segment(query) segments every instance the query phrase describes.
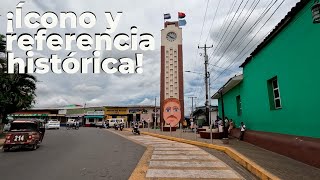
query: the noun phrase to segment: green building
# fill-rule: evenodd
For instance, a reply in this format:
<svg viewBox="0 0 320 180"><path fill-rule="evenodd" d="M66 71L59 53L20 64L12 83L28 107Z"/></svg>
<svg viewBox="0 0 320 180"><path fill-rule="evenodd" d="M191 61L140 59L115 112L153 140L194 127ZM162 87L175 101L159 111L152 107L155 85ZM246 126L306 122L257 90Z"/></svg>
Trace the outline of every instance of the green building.
<svg viewBox="0 0 320 180"><path fill-rule="evenodd" d="M313 160L307 160L307 153L320 152L320 114L318 108L318 104L320 104L320 81L318 75L320 64L320 24L314 24L311 9L314 1L308 0L301 0L286 16L251 54L240 67L243 67L243 75L237 76L230 79L212 98L219 100L219 115L222 116L222 99L223 103L224 115L234 120L238 128L242 121L246 124L248 131L245 135L245 140L249 142L277 152L320 167L320 158ZM291 152L286 152L289 148ZM304 147L302 151L300 147ZM283 149L279 150L281 146Z"/></svg>

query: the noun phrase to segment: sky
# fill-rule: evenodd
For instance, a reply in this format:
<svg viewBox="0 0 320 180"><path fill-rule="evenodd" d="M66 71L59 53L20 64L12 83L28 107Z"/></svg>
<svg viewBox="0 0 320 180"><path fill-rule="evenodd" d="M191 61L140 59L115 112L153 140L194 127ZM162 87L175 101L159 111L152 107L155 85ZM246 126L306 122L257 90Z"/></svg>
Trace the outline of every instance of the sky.
<svg viewBox="0 0 320 180"><path fill-rule="evenodd" d="M38 78L35 107L59 107L71 104L77 104L89 106L120 105L155 105L155 97L159 106L160 90L160 32L164 24L163 14L171 13L171 21L176 21L178 12L185 12L187 25L182 27L183 31L183 61L184 71L192 71L193 73L184 72L184 92L186 113L191 111L191 96L197 97L193 106L204 106L205 99L204 68L204 51L197 46L214 46L208 50L210 81L210 95L212 95L233 76L241 74L242 70L239 66L254 49L299 0L191 0L187 1L173 0L119 0L115 1L91 0L27 0L22 8L23 15L34 10L41 14L50 11L59 14L60 12L69 11L75 12L79 18L82 12L89 11L95 14L99 23L90 29L79 28L75 29L68 28L64 29L58 28L48 29L47 34L52 33L63 35L67 33L74 33L78 35L82 33L94 34L103 33L106 27L104 12L123 12L117 28L113 35L121 33L130 34L130 28L135 25L138 29L138 34L147 33L152 34L155 40L155 51L123 51L115 50L102 52L102 57L112 57L116 58L127 57L134 59L136 53L143 53L143 74L123 74L119 73L109 74L104 73L96 74L91 73L87 74L69 74L65 73L59 74L50 73L42 74L33 74ZM1 0L0 15L0 34L7 34L7 23L6 14L10 11L14 12L19 0ZM34 57L48 57L53 53L65 58L69 52L64 50L56 52L45 49L35 53ZM24 27L14 30L17 35L24 33L35 34L37 30ZM14 44L13 51L17 57L26 57L25 52L21 50ZM76 57L92 57L92 51L77 51ZM216 101L212 100L211 105L217 105Z"/></svg>

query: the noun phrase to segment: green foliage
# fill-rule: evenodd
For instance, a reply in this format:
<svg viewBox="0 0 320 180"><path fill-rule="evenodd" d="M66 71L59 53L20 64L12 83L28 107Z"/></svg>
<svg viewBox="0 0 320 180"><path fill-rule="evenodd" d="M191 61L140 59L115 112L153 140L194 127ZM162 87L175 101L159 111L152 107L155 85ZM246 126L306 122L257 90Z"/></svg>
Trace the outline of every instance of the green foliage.
<svg viewBox="0 0 320 180"><path fill-rule="evenodd" d="M5 57L5 52L6 52L4 36L0 34L0 93L0 117L3 121L3 123L6 123L6 118L8 114L31 107L34 102L36 94L35 95L36 85L37 80L35 76L26 73L22 74L15 73L15 74L6 74L7 66L7 61Z"/></svg>

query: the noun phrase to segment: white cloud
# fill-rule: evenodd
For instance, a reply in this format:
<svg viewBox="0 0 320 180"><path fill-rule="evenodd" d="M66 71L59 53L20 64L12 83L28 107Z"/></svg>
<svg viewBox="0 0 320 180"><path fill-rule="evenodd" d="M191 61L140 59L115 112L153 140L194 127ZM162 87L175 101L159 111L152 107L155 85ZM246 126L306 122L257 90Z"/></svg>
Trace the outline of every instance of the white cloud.
<svg viewBox="0 0 320 180"><path fill-rule="evenodd" d="M179 1L175 0L150 1L144 0L135 1L129 0L108 1L96 0L90 0L90 4L85 0L66 0L62 1L50 0L28 0L23 7L23 12L32 11L39 11L41 14L46 11L52 11L58 13L62 11L74 11L79 15L85 11L91 11L95 13L99 22L104 20L104 12L109 11L113 12L122 11L123 15L116 33L115 34L122 32L129 33L131 26L138 26L138 33L146 32L153 34L156 42L156 50L152 52L144 52L144 58L143 65L144 73L131 75L113 74L73 74L75 75L63 74L59 75L53 74L36 75L40 81L37 86L37 107L47 107L64 105L69 104L83 104L86 102L91 105L111 105L144 104L153 105L155 96L159 101L160 87L160 31L163 27L163 13L171 13L173 20L177 20L177 12L181 11L186 13L187 26L183 27L183 47L184 69L199 72L204 74L204 59L198 55L204 51L196 49L198 45L203 46L206 38L209 34L208 45L218 41L217 35L223 21L227 14L232 3L223 2L219 8L212 30L209 35L211 23L218 1L210 1L203 33L200 43L199 41L205 8L206 0ZM184 73L185 105L186 109L191 109L191 101L187 96L198 96L196 100L198 105L204 105L204 81L202 75ZM299 0L287 0L275 15L275 18L270 21L261 34L257 36L253 43L260 41L264 34L278 23L290 9ZM67 32L73 32L77 34L84 32L90 33L103 32L106 27L106 23L98 23L95 28L85 30L83 29L52 29L48 33L56 32L63 35ZM9 11L15 11L15 5L20 1L16 0L2 0L0 10L1 15L0 20L0 24L6 24L6 13ZM226 53L226 57L222 58L218 65L224 68L228 66L233 58L240 52L231 47ZM218 79L212 83L212 93L227 81L235 73L227 71ZM134 52L107 51L103 53L103 57L134 57ZM260 13L264 5L271 1L268 0L261 0L259 4L259 9L254 12L253 17ZM212 79L222 72L220 69L209 66ZM246 56L245 54L242 59L237 59L235 64L230 69L237 72L242 72L237 66ZM87 57L91 56L91 52L77 51L77 57ZM248 23L243 28L244 32L251 27L255 19L248 19ZM26 29L17 30L17 34L26 32L34 34L36 30ZM234 34L242 21L242 15L230 34ZM46 50L41 52L41 56L48 56L54 52ZM17 55L24 57L26 53L19 50L15 50ZM6 34L6 26L0 26L0 33ZM62 51L57 54L64 58L68 52ZM222 48L214 55L221 55L224 49ZM249 42L251 35L243 41ZM213 63L220 57L215 57L211 63ZM208 54L212 52L212 50L208 50ZM249 4L254 1L250 0Z"/></svg>

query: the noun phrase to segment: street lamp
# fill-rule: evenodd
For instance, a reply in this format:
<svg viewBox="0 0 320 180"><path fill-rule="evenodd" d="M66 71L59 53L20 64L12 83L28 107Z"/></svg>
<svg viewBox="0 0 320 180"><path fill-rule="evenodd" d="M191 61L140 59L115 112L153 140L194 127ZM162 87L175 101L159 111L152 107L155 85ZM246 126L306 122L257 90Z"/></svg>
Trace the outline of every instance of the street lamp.
<svg viewBox="0 0 320 180"><path fill-rule="evenodd" d="M315 0L313 5L311 9L312 11L313 19L313 23L320 23L320 5L319 0Z"/></svg>

